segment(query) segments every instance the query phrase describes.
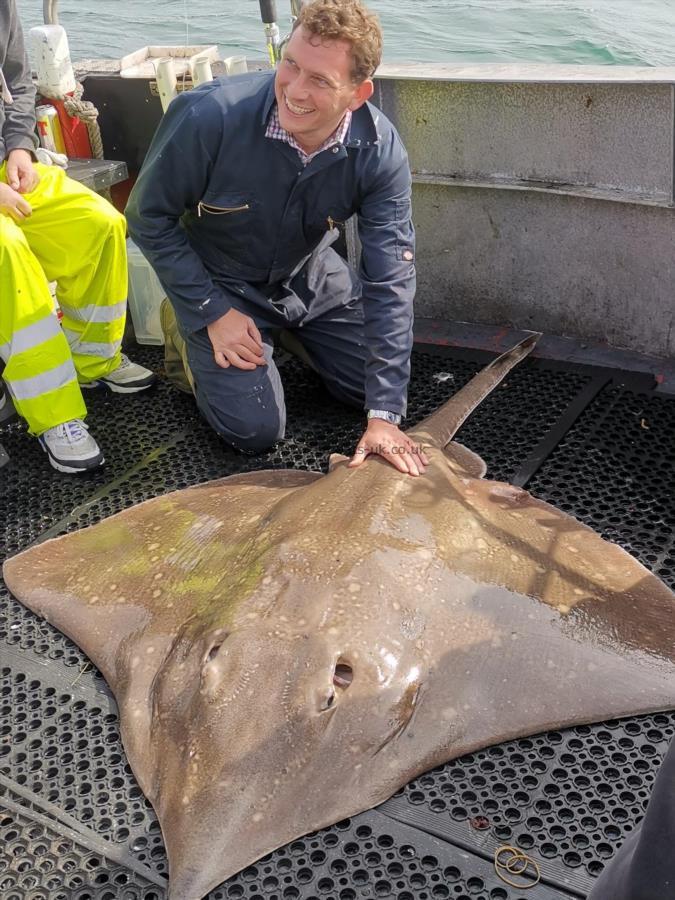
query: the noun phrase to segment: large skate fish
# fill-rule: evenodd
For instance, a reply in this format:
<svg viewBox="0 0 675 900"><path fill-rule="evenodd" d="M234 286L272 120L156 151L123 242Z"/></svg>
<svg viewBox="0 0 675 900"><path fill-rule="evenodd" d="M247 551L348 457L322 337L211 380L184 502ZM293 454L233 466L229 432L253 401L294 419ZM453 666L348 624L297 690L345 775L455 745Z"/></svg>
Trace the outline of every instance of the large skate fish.
<svg viewBox="0 0 675 900"><path fill-rule="evenodd" d="M229 876L285 842L380 803L419 773L474 749L547 729L675 707L674 594L633 558L569 516L507 484L483 480L485 466L476 455L451 439L465 418L535 342L531 337L483 370L449 402L410 433L427 448L431 463L424 477L410 478L376 457L354 470L337 460L327 475L290 471L264 471L235 476L153 499L85 530L34 547L5 563L4 576L13 594L76 641L104 674L118 701L124 747L136 777L158 814L169 857L172 900L196 900Z"/></svg>

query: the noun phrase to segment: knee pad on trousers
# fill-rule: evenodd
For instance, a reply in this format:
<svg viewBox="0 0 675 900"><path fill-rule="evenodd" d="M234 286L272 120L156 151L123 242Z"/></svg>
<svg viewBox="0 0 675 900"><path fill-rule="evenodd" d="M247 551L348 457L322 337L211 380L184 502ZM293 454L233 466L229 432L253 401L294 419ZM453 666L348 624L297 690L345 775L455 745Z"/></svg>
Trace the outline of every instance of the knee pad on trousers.
<svg viewBox="0 0 675 900"><path fill-rule="evenodd" d="M202 415L221 438L236 449L250 453L263 452L284 437L286 421L285 407L279 410L276 404L265 409L248 398L246 404L240 401L236 409L219 409L210 403L197 384L195 386L195 396Z"/></svg>
<svg viewBox="0 0 675 900"><path fill-rule="evenodd" d="M246 453L257 453L267 450L284 437L285 431L285 421L280 418L276 421L264 422L251 433L244 435L236 434L229 430L218 430L221 437L236 449Z"/></svg>

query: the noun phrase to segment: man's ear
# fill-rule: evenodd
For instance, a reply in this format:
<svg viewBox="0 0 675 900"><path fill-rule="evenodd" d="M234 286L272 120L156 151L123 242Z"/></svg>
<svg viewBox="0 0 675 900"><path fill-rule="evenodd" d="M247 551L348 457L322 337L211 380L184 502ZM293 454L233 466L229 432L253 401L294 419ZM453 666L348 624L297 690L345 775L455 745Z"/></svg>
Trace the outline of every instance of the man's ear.
<svg viewBox="0 0 675 900"><path fill-rule="evenodd" d="M353 112L362 106L374 93L374 84L372 79L366 79L357 86L354 97L348 108Z"/></svg>

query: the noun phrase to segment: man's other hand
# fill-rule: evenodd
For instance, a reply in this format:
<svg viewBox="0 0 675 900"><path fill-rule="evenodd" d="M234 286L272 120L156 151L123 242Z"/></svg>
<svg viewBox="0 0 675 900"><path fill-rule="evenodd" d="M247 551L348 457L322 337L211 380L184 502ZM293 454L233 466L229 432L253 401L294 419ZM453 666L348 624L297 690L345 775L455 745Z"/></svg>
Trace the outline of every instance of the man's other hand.
<svg viewBox="0 0 675 900"><path fill-rule="evenodd" d="M32 210L28 202L15 190L11 188L8 184L0 183L0 214L8 216L17 222L22 221L32 214Z"/></svg>
<svg viewBox="0 0 675 900"><path fill-rule="evenodd" d="M206 327L214 352L214 357L217 364L225 369L231 365L241 369L254 370L257 366L266 365L266 361L263 354L263 345L260 333L253 319L234 309L231 309L223 316Z"/></svg>
<svg viewBox="0 0 675 900"><path fill-rule="evenodd" d="M415 476L423 474L429 462L421 447L417 445L403 432L396 426L389 423L382 419L373 418L369 420L367 429L358 444L354 455L348 467L356 467L362 464L368 455L375 454L380 455L401 472Z"/></svg>
<svg viewBox="0 0 675 900"><path fill-rule="evenodd" d="M15 191L21 194L29 193L36 188L40 180L39 175L34 165L31 154L27 150L21 149L14 149L8 154L7 161L6 176L8 185Z"/></svg>

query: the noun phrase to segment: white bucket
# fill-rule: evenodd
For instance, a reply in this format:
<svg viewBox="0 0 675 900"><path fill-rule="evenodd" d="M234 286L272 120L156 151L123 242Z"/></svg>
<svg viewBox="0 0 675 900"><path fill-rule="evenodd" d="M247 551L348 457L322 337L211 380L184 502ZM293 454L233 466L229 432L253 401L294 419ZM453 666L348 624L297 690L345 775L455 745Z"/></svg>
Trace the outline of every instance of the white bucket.
<svg viewBox="0 0 675 900"><path fill-rule="evenodd" d="M164 338L160 321L160 305L166 294L152 268L139 249L131 240L127 238L127 247L129 282L128 306L132 319L136 339L139 344L164 345Z"/></svg>

